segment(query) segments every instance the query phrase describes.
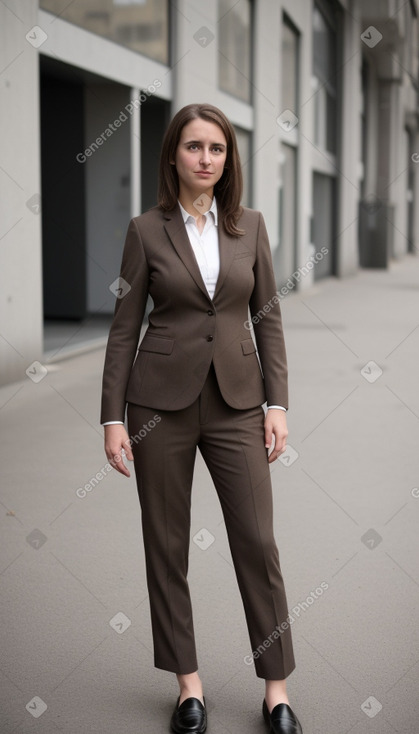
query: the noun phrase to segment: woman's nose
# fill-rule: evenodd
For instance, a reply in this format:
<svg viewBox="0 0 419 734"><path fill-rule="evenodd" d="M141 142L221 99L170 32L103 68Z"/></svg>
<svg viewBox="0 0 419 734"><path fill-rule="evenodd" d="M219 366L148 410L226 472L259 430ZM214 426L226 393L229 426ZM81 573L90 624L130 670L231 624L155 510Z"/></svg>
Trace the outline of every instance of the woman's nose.
<svg viewBox="0 0 419 734"><path fill-rule="evenodd" d="M201 164L208 165L209 165L210 161L210 157L209 150L204 148L203 150L202 148L201 159Z"/></svg>

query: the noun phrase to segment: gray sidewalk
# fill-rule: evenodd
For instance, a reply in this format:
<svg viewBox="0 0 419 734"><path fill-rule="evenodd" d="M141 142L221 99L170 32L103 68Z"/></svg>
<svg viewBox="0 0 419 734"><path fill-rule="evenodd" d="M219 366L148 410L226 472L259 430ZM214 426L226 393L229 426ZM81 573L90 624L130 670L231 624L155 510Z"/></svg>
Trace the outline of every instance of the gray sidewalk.
<svg viewBox="0 0 419 734"><path fill-rule="evenodd" d="M290 370L289 451L272 469L276 534L288 598L297 666L287 683L291 702L307 734L416 734L419 730L418 520L419 514L419 400L418 377L419 341L419 259L410 256L385 271L361 271L354 279L322 281L306 293L289 295L282 303ZM0 389L2 471L1 512L2 556L0 574L2 629L0 728L1 734L54 733L141 734L165 732L178 691L174 675L154 668L137 493L133 473L129 480L107 471L99 416L100 382L104 353L102 349L48 366L48 374L37 383L29 379ZM190 576L200 668L207 700L210 734L262 734L265 730L261 715L264 682L255 676L240 597L236 584L218 500L202 460L198 457L194 484Z"/></svg>

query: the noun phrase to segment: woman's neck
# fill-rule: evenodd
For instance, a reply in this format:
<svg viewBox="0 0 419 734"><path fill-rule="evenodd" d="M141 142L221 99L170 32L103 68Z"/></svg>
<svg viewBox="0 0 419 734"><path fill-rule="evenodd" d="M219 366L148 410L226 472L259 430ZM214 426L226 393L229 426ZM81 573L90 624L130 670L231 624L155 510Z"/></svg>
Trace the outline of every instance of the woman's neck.
<svg viewBox="0 0 419 734"><path fill-rule="evenodd" d="M196 192L186 191L180 191L178 198L183 208L190 214L196 218L198 213L198 215L204 213L197 206L198 201L203 197L202 201L204 206L204 210L209 210L214 194L213 187L205 191Z"/></svg>

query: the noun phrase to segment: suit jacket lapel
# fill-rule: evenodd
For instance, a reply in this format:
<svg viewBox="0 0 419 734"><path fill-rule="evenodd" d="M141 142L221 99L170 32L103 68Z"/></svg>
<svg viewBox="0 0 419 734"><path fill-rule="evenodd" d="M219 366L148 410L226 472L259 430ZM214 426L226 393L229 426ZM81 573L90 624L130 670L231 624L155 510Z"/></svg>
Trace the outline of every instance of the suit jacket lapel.
<svg viewBox="0 0 419 734"><path fill-rule="evenodd" d="M174 211L165 213L166 222L164 226L167 233L177 253L197 285L205 295L209 298L208 293L201 275L199 267L192 249L179 207L177 207Z"/></svg>
<svg viewBox="0 0 419 734"><path fill-rule="evenodd" d="M170 212L166 212L164 215L166 221L164 225L166 231L173 245L182 261L197 285L206 296L211 300L201 275L199 267L190 243L179 207ZM222 286L234 258L236 247L236 240L225 232L219 212L218 223L218 230L220 261L220 269L213 300L215 300Z"/></svg>
<svg viewBox="0 0 419 734"><path fill-rule="evenodd" d="M220 211L218 213L218 234L219 242L220 264L220 269L213 298L213 301L215 301L233 261L236 248L236 242L234 238L227 234L221 222Z"/></svg>

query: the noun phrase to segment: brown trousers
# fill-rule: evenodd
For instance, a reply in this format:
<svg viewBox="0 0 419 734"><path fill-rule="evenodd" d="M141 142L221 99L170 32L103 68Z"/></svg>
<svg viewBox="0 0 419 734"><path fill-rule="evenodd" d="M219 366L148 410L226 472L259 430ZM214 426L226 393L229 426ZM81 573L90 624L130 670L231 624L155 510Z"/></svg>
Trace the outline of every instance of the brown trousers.
<svg viewBox="0 0 419 734"><path fill-rule="evenodd" d="M129 403L127 414L140 502L153 636L155 667L186 675L198 669L195 645L191 602L187 579L190 533L190 508L192 479L197 446L210 472L221 504L237 579L244 607L252 649L256 676L267 679L284 679L295 669L290 625L286 623L288 613L286 596L273 529L272 487L264 440L264 413L262 407L238 411L227 405L220 393L212 366L200 395L192 405L179 411L160 411Z"/></svg>

